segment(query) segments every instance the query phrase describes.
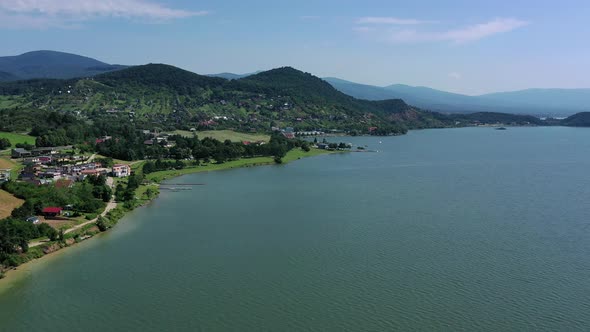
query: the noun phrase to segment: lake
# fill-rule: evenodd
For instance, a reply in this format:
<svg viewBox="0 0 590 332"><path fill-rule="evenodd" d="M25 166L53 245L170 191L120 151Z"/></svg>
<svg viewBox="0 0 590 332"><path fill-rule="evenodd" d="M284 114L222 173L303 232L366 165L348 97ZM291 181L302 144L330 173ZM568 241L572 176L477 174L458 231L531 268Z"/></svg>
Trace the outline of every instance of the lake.
<svg viewBox="0 0 590 332"><path fill-rule="evenodd" d="M189 191L163 191L156 201L127 215L114 230L34 264L30 274L0 296L0 330L7 331L167 331L351 331L440 330L494 331L503 330L588 330L590 320L590 129L552 127L544 128L510 128L505 131L482 128L412 131L406 136L334 138L375 149L378 153L347 153L304 159L289 164L197 174L171 179L170 183L206 183Z"/></svg>

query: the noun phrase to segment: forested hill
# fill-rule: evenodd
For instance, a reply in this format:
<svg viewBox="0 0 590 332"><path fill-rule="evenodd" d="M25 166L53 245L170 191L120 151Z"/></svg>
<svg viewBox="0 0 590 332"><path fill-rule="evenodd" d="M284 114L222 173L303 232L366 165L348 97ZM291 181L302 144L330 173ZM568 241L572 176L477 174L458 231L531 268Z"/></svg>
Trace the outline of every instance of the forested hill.
<svg viewBox="0 0 590 332"><path fill-rule="evenodd" d="M4 56L0 57L0 71L9 74L5 75L0 74L0 81L5 81L22 80L36 78L60 78L87 77L102 73L126 68L126 66L108 64L91 58L69 53L50 51L34 51L15 56Z"/></svg>
<svg viewBox="0 0 590 332"><path fill-rule="evenodd" d="M275 69L236 80L228 80L221 78L200 75L171 66L160 64L149 64L107 73L84 79L50 80L41 79L0 84L0 94L4 101L1 105L63 111L78 111L94 114L105 112L129 113L135 117L136 121L155 122L181 129L204 127L215 129L230 128L238 130L268 130L272 127L294 127L300 130L343 130L364 133L372 132L381 134L402 133L408 129L450 126L452 121L438 113L425 112L408 105L401 100L375 101L360 100L341 93L319 78L289 67Z"/></svg>
<svg viewBox="0 0 590 332"><path fill-rule="evenodd" d="M0 82L9 81L17 80L18 78L12 74L4 71L0 71Z"/></svg>
<svg viewBox="0 0 590 332"><path fill-rule="evenodd" d="M573 115L561 121L562 124L567 126L580 127L590 127L590 112L582 112Z"/></svg>
<svg viewBox="0 0 590 332"><path fill-rule="evenodd" d="M189 95L201 89L211 89L221 87L227 83L227 79L199 75L173 66L162 64L148 64L146 65L133 67L123 70L102 74L95 77L96 81L112 87L121 88L137 88L137 87L149 89L167 89L180 95Z"/></svg>

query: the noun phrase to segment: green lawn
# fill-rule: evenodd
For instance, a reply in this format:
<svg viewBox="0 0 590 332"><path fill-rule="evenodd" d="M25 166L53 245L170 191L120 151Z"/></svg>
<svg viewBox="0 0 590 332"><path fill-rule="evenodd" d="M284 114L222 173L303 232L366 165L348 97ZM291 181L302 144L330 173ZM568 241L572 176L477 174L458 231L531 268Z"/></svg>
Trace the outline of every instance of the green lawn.
<svg viewBox="0 0 590 332"><path fill-rule="evenodd" d="M11 143L13 148L17 143L27 143L33 145L35 144L35 137L29 135L13 133L5 132L0 132L0 138L7 138Z"/></svg>
<svg viewBox="0 0 590 332"><path fill-rule="evenodd" d="M20 97L16 96L0 96L0 109L4 109L11 108L17 106L22 103L21 102Z"/></svg>
<svg viewBox="0 0 590 332"><path fill-rule="evenodd" d="M256 157L254 158L244 158L237 160L226 162L222 164L211 163L206 165L198 166L192 166L179 170L174 170L162 171L151 173L145 176L147 179L154 182L160 182L167 179L187 174L202 172L255 166L266 165L271 165L275 163L273 157ZM311 149L308 153L300 149L295 149L288 152L286 156L283 158L283 162L286 163L306 157L310 157L335 152L317 149Z"/></svg>
<svg viewBox="0 0 590 332"><path fill-rule="evenodd" d="M210 137L216 139L220 141L224 141L228 139L234 142L249 141L263 141L267 142L271 139L269 135L253 133L245 133L237 132L230 130L212 130L208 131L201 131L195 132L201 140L206 137ZM177 130L172 133L177 134L187 137L192 137L194 132Z"/></svg>

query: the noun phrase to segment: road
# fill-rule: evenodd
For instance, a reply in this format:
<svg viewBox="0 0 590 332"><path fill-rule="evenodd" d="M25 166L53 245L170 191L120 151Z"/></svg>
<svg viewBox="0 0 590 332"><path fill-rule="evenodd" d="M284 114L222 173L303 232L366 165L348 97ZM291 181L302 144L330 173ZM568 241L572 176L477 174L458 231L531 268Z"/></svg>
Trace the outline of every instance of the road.
<svg viewBox="0 0 590 332"><path fill-rule="evenodd" d="M64 231L64 235L74 231L82 228L87 225L94 223L98 220L98 217L75 226L71 228ZM107 203L105 210L99 215L104 217L106 214L117 207L117 203L115 202L114 198L111 198L111 201ZM29 243L29 247L34 247L50 242L46 239L44 240ZM113 187L114 181L112 177L108 177L106 181L108 186Z"/></svg>

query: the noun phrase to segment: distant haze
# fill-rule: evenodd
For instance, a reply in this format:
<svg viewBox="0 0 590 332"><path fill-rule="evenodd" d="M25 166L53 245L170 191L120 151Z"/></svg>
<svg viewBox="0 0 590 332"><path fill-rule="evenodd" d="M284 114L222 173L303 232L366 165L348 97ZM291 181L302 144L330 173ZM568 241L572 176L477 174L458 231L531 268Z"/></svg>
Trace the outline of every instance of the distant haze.
<svg viewBox="0 0 590 332"><path fill-rule="evenodd" d="M446 92L426 87L416 87L398 84L382 87L360 84L336 78L323 78L340 91L360 99L377 100L400 98L412 105L435 111L448 112L503 112L529 114L544 116L568 116L578 112L590 111L590 89L530 89L518 91L488 94L472 96Z"/></svg>

